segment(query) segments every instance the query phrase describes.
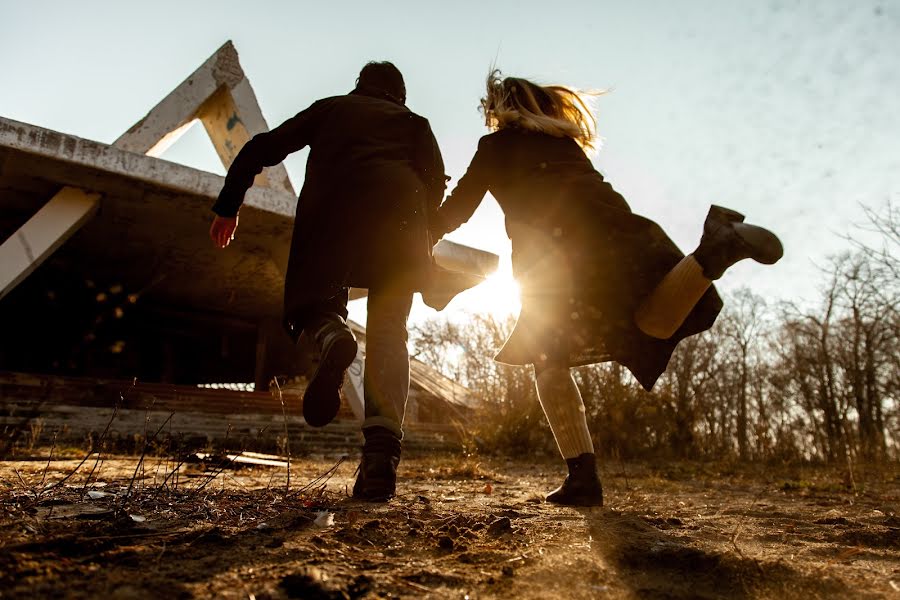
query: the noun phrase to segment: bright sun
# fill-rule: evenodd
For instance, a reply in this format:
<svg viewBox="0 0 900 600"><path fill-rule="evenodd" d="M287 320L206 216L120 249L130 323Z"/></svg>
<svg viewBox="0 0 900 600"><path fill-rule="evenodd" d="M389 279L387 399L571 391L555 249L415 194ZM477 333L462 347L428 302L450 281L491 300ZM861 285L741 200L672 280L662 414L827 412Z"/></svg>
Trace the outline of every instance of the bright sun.
<svg viewBox="0 0 900 600"><path fill-rule="evenodd" d="M484 314L500 319L518 315L521 306L519 285L513 277L510 265L501 265L499 270L488 276L484 282L457 295L444 310L437 312L425 306L419 298L413 309L412 316L413 320L431 318L437 315L455 320L464 319L473 314ZM366 323L367 299L361 298L348 303L349 319L359 323Z"/></svg>
<svg viewBox="0 0 900 600"><path fill-rule="evenodd" d="M510 270L502 268L490 275L484 282L473 288L460 294L451 304L451 308L463 310L467 312L487 314L496 317L506 317L512 315L517 315L521 307L520 294L520 289Z"/></svg>

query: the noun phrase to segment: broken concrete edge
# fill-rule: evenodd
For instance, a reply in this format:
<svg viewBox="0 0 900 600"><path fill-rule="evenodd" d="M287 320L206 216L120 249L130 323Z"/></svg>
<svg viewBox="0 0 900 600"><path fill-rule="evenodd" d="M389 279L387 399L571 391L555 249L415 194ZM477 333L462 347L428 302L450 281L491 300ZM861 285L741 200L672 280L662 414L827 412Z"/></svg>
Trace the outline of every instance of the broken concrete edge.
<svg viewBox="0 0 900 600"><path fill-rule="evenodd" d="M236 50L230 39L161 100L143 117L118 138L112 145L127 150L143 154L151 151L163 137L196 118L196 114L202 104L222 87L231 89L245 78Z"/></svg>
<svg viewBox="0 0 900 600"><path fill-rule="evenodd" d="M176 163L120 149L104 143L86 139L0 116L0 147L133 179L140 182L162 187L178 194L207 197L211 207L224 182L224 177ZM283 190L256 186L248 190L244 205L294 219L297 198Z"/></svg>

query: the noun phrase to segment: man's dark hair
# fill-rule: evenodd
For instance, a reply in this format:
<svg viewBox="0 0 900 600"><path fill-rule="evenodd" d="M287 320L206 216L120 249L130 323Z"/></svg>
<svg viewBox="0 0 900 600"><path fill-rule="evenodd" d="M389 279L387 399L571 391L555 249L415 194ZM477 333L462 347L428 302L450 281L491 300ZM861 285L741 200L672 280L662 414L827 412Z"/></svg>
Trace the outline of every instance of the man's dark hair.
<svg viewBox="0 0 900 600"><path fill-rule="evenodd" d="M395 65L388 61L378 62L374 61L366 64L361 70L356 82L357 90L370 95L380 96L401 104L405 104L406 98L406 89L402 74Z"/></svg>

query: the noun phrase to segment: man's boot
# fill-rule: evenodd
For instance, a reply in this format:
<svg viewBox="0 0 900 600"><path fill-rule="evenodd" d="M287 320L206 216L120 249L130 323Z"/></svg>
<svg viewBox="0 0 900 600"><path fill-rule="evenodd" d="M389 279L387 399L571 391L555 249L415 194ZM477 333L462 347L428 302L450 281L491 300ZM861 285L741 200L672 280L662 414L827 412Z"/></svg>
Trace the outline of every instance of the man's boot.
<svg viewBox="0 0 900 600"><path fill-rule="evenodd" d="M362 457L357 478L353 490L353 497L357 499L378 502L385 502L394 496L396 489L396 475L401 453L401 440L394 432L386 428L378 426L373 426L363 429L365 441L362 451Z"/></svg>
<svg viewBox="0 0 900 600"><path fill-rule="evenodd" d="M732 210L718 206L712 206L705 221L703 234L699 245L693 254L694 258L701 266L705 277L711 280L719 279L728 268L740 260L751 258L763 264L775 264L783 255L782 244L774 233L761 227L744 223L744 215Z"/></svg>
<svg viewBox="0 0 900 600"><path fill-rule="evenodd" d="M341 398L340 391L344 379L345 371L355 359L358 347L356 340L343 318L336 314L327 314L318 319L307 328L307 333L311 336L319 350L319 362L304 394L303 403L303 417L309 425L315 427L322 427L333 421L339 411Z"/></svg>
<svg viewBox="0 0 900 600"><path fill-rule="evenodd" d="M566 459L569 473L562 485L547 496L546 500L553 503L574 506L603 506L602 486L597 471L595 453L585 453L575 458Z"/></svg>

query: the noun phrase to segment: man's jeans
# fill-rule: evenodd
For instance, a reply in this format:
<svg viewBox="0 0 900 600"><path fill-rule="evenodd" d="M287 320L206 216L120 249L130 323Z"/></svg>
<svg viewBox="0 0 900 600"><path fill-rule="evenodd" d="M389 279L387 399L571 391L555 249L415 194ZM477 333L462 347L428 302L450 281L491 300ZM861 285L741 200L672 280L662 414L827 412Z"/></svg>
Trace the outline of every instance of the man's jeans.
<svg viewBox="0 0 900 600"><path fill-rule="evenodd" d="M409 364L407 322L412 302L412 293L386 292L370 288L368 298L365 355L364 387L365 417L362 427L380 426L391 430L402 438L402 425L410 384L410 368Z"/></svg>
<svg viewBox="0 0 900 600"><path fill-rule="evenodd" d="M401 428L409 390L409 366L407 322L412 302L412 292L400 292L388 286L384 288L369 289L365 352L364 391L365 417L362 427L382 426L402 437ZM342 326L348 315L347 308L349 289L344 287L340 293L313 306L306 312L311 316L304 326L307 331L315 330L332 315L340 320Z"/></svg>

